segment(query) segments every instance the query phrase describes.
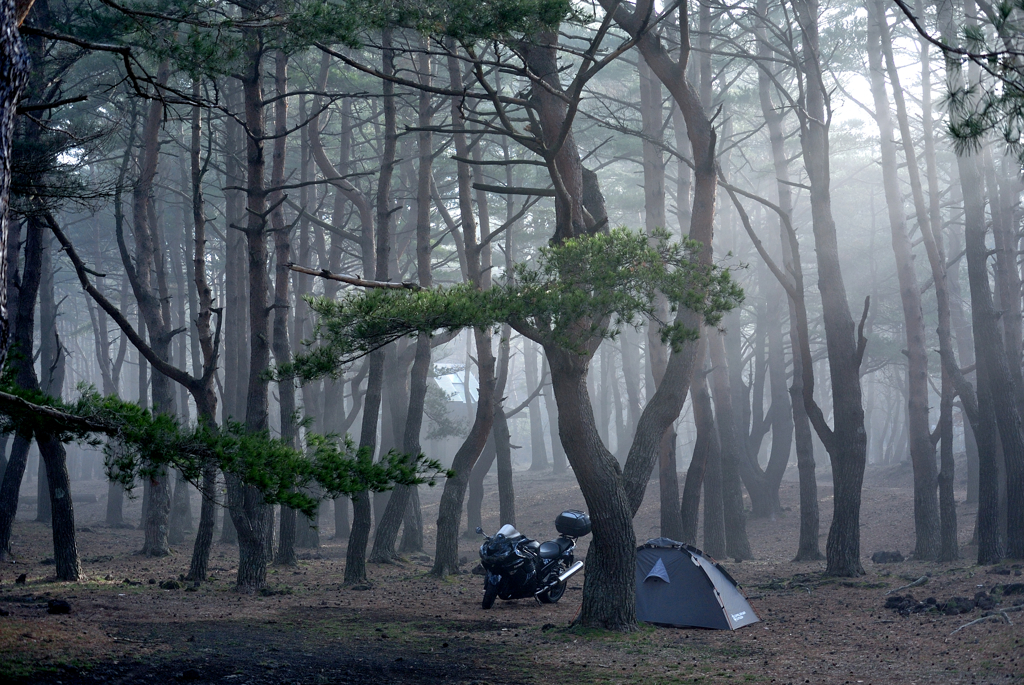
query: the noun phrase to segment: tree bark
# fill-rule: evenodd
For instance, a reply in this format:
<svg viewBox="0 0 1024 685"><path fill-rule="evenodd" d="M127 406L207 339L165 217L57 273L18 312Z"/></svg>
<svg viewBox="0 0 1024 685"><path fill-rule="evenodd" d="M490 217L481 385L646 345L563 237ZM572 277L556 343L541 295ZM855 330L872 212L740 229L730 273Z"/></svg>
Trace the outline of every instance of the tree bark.
<svg viewBox="0 0 1024 685"><path fill-rule="evenodd" d="M466 514L467 524L465 533L467 537L475 535L475 529L482 526L482 504L484 496L484 481L493 466L497 456L493 433L488 437L479 457L473 467L467 484L468 490L466 506Z"/></svg>
<svg viewBox="0 0 1024 685"><path fill-rule="evenodd" d="M38 382L33 362L33 340L35 325L35 307L41 281L43 230L39 221L28 221L24 249L24 258L20 280L15 273L11 278L17 285L16 307L11 313L12 338L10 346L17 356L12 359L17 373L15 381L18 386L27 390L38 390ZM11 534L17 510L22 480L27 466L32 437L31 432L17 432L0 489L0 559L4 559L11 554ZM6 246L14 255L7 255L17 269L17 250L19 231L12 231L13 241Z"/></svg>
<svg viewBox="0 0 1024 685"><path fill-rule="evenodd" d="M375 279L383 281L389 280L390 250L391 202L390 198L392 178L396 160L397 128L393 82L385 79L382 83L383 90L384 136L380 170L375 201ZM345 583L365 582L366 549L369 539L372 512L369 492L363 492L353 498L354 516L346 554ZM363 457L372 459L376 446L376 434L384 380L386 351L382 348L371 353L366 395L364 400L363 421L360 437L360 449L369 450ZM393 74L395 54L391 46L392 34L390 28L385 28L382 34L382 61L385 74Z"/></svg>
<svg viewBox="0 0 1024 685"><path fill-rule="evenodd" d="M417 280L424 288L432 285L430 224L432 149L432 135L429 129L432 122L431 96L425 89L419 93L417 121L420 128L417 140L416 243ZM419 440L422 427L423 407L431 373L430 339L421 335L418 340L410 378L410 395L404 441L411 453L418 453L421 448ZM399 552L414 552L423 550L423 529L418 487L410 487L403 521L403 536ZM419 82L427 86L431 84L432 62L425 49L416 59ZM426 48L426 39L421 45Z"/></svg>
<svg viewBox="0 0 1024 685"><path fill-rule="evenodd" d="M693 408L696 437L690 465L687 471L680 505L682 528L682 534L678 541L696 546L698 517L702 489L712 453L719 453L719 443L705 377L702 369L698 367L691 385L691 400ZM698 361L703 365L704 350L698 352Z"/></svg>
<svg viewBox="0 0 1024 685"><path fill-rule="evenodd" d="M31 67L28 51L17 30L33 4L29 0L1 0L0 5L0 368L6 360L11 340L8 307L9 236L12 232L9 208L9 192L12 179L11 149L15 134L15 120L17 105L28 82ZM5 544L0 544L0 555L9 545L9 532ZM5 543L0 528L0 543Z"/></svg>
<svg viewBox="0 0 1024 685"><path fill-rule="evenodd" d="M543 420L541 412L541 397L536 397L529 403L528 410L531 444L531 459L529 471L535 472L548 470L549 466L544 438ZM523 354L526 379L528 389L536 387L540 381L538 369L537 351L532 342L523 338ZM621 434L618 438L619 444L623 443Z"/></svg>
<svg viewBox="0 0 1024 685"><path fill-rule="evenodd" d="M565 474L567 466L567 461L565 451L560 441L557 437L558 415L557 403L554 398L553 391L544 397L544 405L547 416L549 434L551 438L552 456L552 473L556 475ZM543 376L550 379L550 366L545 356L543 360ZM629 387L627 380L627 389Z"/></svg>
<svg viewBox="0 0 1024 685"><path fill-rule="evenodd" d="M191 495L190 490L191 486L185 479L180 471L175 470L174 486L172 498L169 522L168 543L173 546L185 542L187 536L194 532L191 513Z"/></svg>
<svg viewBox="0 0 1024 685"><path fill-rule="evenodd" d="M914 508L916 541L914 556L921 559L934 559L938 552L939 519L936 492L937 480L934 445L931 441L928 405L928 366L921 292L913 262L913 254L908 232L899 181L893 131L882 63L883 52L887 61L892 61L892 48L884 7L876 0L869 0L868 58L876 121L879 128L884 190L887 204L900 295L903 311L907 350L907 418L910 455L914 473ZM907 160L917 211L917 220L924 233L930 233L929 219L923 196L916 159L912 153L908 153ZM898 81L893 82L898 102L902 95Z"/></svg>
<svg viewBox="0 0 1024 685"><path fill-rule="evenodd" d="M138 162L139 174L132 191L132 231L135 242L135 259L129 256L120 221L116 225L119 251L148 334L149 346L161 362L169 362L171 345L170 300L167 290L165 266L155 204L154 192L159 160L160 134L164 111L162 99L153 99L150 103L143 121ZM141 553L146 556L160 557L170 554L168 543L170 504L170 480L162 468L143 484L148 490L148 505L144 509L143 525L145 537ZM153 411L175 414L175 399L172 381L162 373L154 372L152 379ZM158 68L157 83L164 86L170 78L170 63L165 59Z"/></svg>
<svg viewBox="0 0 1024 685"><path fill-rule="evenodd" d="M262 71L263 39L259 31L247 30L244 61L241 81L244 104L246 143L246 209L248 217L244 230L248 260L249 330L250 348L245 413L246 431L257 433L268 430L268 380L265 374L269 367L270 349L269 293L267 230L267 193L265 187L265 112L263 104ZM273 521L271 509L254 486L243 484L237 476L227 474L229 509L238 537L239 563L236 579L236 590L251 594L265 585L266 577L268 531Z"/></svg>
<svg viewBox="0 0 1024 685"><path fill-rule="evenodd" d="M553 389L559 408L559 435L584 496L593 526L593 538L587 556L587 570L580 621L584 626L615 630L632 630L635 626L635 589L631 579L635 572L635 555L636 541L632 523L633 513L617 461L602 443L597 431L586 383L588 358L547 344L544 348L551 367Z"/></svg>
<svg viewBox="0 0 1024 685"><path fill-rule="evenodd" d="M808 346L802 343L805 364L804 403L812 424L829 454L833 467L834 513L826 548L826 574L836 576L855 576L864 574L860 559L860 504L867 445L859 371L866 339L862 335L863 325L857 330L851 314L841 267L836 230L831 207L828 117L826 113L827 92L820 60L817 0L796 0L794 7L800 30L804 59L802 66L806 80L804 109L801 114L801 147L811 189L810 199L818 272L818 285L821 295L832 392L834 428L829 427L821 410L814 401Z"/></svg>
<svg viewBox="0 0 1024 685"><path fill-rule="evenodd" d="M708 346L713 367L711 372L714 402L721 448L722 495L725 529L726 553L739 561L753 558L745 526L746 518L744 509L738 462L746 457L741 453L745 448L736 432L736 424L729 383L729 370L726 360L723 336L719 331L711 331Z"/></svg>
<svg viewBox="0 0 1024 685"><path fill-rule="evenodd" d="M977 522L978 564L998 563L1005 551L1000 527L997 451L997 439L1002 445L1007 462L1020 458L1020 420L1015 402L1006 401L1014 396L992 300L987 269L986 224L982 178L976 158L958 155L957 162L964 205L965 245L971 306L971 317L976 357L977 399L976 418L972 421L979 454L979 504ZM943 40L956 45L959 35L953 15L953 3L940 2L937 21ZM946 59L946 84L952 89L964 86L964 76L959 63L952 59ZM968 23L974 23L976 5L968 1L963 10ZM966 74L968 84L977 83L979 74L973 69ZM961 387L960 395L966 406L967 388ZM1024 488L1024 476L1018 475L1017 481L1019 488ZM948 367L951 360L943 359Z"/></svg>
<svg viewBox="0 0 1024 685"><path fill-rule="evenodd" d="M648 232L668 228L665 201L665 165L660 144L663 133L662 86L645 61L641 59L638 64L640 88L645 211L645 225ZM662 536L676 539L682 536L682 524L679 506L679 491L675 452L675 432L670 426L664 433L659 449L660 530ZM668 347L661 342L658 327L650 324L648 331L647 349L655 388L663 379L668 361ZM658 295L656 306L660 320L668 320L667 299ZM606 398L601 406L608 406Z"/></svg>
<svg viewBox="0 0 1024 685"><path fill-rule="evenodd" d="M446 480L440 503L437 524L437 542L434 564L430 574L441 577L458 571L458 532L466 489L471 472L491 432L494 419L495 363L489 331L475 329L474 334L476 346L479 384L478 399L473 424L468 435L456 453L451 466L456 476ZM482 270L481 249L472 203L470 166L461 160L457 165L457 175L462 241L465 253L465 276L474 287L482 289L490 286L490 272ZM453 53L448 59L449 80L452 90L462 90L461 64ZM456 132L454 136L456 155L464 160L470 157L469 143L464 132ZM465 124L459 99L452 98L451 107L452 125L457 129L465 129ZM446 44L454 54L455 43L450 38Z"/></svg>
<svg viewBox="0 0 1024 685"><path fill-rule="evenodd" d="M75 534L75 523L64 444L49 435L39 433L38 437L41 459L45 464L49 491L48 495L51 505L53 546L57 581L76 582L81 578L81 566L79 559Z"/></svg>
<svg viewBox="0 0 1024 685"><path fill-rule="evenodd" d="M288 127L288 110L286 94L288 85L287 54L281 49L275 52L275 94L274 114L275 134L272 159L271 186L276 189L270 193L269 200L273 210L270 215L275 247L275 270L272 343L275 363L280 366L291 362L291 342L289 336L289 312L291 307L289 294L291 253L289 230L286 226L283 208L284 193L277 189L284 185ZM293 379L287 378L278 382L281 441L294 448L297 440L295 385ZM294 509L281 506L278 549L273 562L278 565L295 565L296 513Z"/></svg>
<svg viewBox="0 0 1024 685"><path fill-rule="evenodd" d="M503 402L509 370L511 329L507 325L502 327L502 335L499 351L499 364L498 379L495 386L496 395L494 400L495 412L492 429L497 465L497 473L499 497L499 519L502 524L516 525L515 501L511 457L511 437Z"/></svg>
<svg viewBox="0 0 1024 685"><path fill-rule="evenodd" d="M804 362L800 349L800 341L808 337L806 326L806 312L802 310L803 304L790 296L787 300L789 312L789 334L792 351L793 372L789 390L799 477L800 505L800 531L796 561L822 559L819 546L819 515L812 430L803 398L805 379ZM772 78L775 74L766 71L773 50L767 40L764 22L759 22L756 28L758 39L758 56L764 61L758 71L758 89L762 115L768 128L773 165L777 177L776 189L779 206L787 220L792 214L792 193L790 184L789 159L785 148L784 117L771 98ZM779 228L784 270L789 273L802 292L803 280L798 241L790 235L784 220L780 217ZM757 7L760 16L767 17L767 0L759 0Z"/></svg>

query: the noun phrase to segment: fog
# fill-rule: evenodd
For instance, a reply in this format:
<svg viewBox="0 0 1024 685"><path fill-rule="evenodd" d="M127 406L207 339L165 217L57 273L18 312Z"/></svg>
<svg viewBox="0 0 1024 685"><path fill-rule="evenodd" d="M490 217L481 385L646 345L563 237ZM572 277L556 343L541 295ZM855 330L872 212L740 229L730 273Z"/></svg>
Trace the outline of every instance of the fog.
<svg viewBox="0 0 1024 685"><path fill-rule="evenodd" d="M861 575L860 500L866 478L913 488L914 559L944 562L964 556L986 563L1024 556L1024 404L1020 171L1013 110L1000 96L1020 87L1007 26L973 4L758 2L625 5L603 1L502 11L457 2L362 15L242 9L228 2L143 16L129 7L89 14L73 3L52 2L28 20L33 74L23 104L57 103L24 110L15 129L8 250L14 385L73 402L89 387L193 425L227 428L233 421L303 454L320 435L349 437L372 456L421 453L453 472L441 482L434 571L442 575L457 567L457 535L480 524L485 474L497 474L501 523L514 523L524 473L573 473L596 522L592 554L606 584L584 590L583 623L616 626L621 619L598 595L632 573L609 562L636 547L628 524L648 491L659 493L660 534L739 561L757 557L759 541L746 533L746 522L783 516L782 483L799 486L800 537L787 541L796 559L823 559L830 575ZM239 567L239 584L261 585L268 563L261 539L286 562L314 531L293 508L241 503L252 484L208 466L191 471L170 457L138 482L148 504L125 517L122 484L107 487L106 523L144 526L147 554L164 554L199 530L192 570L204 573L211 535L234 539L263 575ZM0 542L6 552L19 496L38 499L38 519L49 521L47 476L63 468L74 492L105 479L122 444L72 442L43 459L14 419L5 424ZM407 551L423 544L423 516L416 486L388 492L322 499L319 517L349 537L346 581L365 576L365 560L393 558L401 529ZM96 43L102 17L117 19L110 47ZM958 528L957 510L978 511L975 531ZM330 488L310 481L296 489L321 498ZM819 507L835 507L830 529L819 527ZM686 240L685 259L669 256L670 245ZM80 34L79 45L46 33ZM996 50L1005 65L978 56ZM220 14L241 21L217 28ZM199 487L219 506L204 507ZM835 494L819 502L819 483Z"/></svg>

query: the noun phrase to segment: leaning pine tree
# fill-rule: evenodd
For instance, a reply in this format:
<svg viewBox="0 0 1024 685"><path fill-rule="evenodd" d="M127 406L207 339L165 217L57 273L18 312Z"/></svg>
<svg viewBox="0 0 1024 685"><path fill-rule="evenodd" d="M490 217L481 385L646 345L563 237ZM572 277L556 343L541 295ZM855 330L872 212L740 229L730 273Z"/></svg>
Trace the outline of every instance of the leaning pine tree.
<svg viewBox="0 0 1024 685"><path fill-rule="evenodd" d="M339 366L404 336L465 328L490 328L505 322L543 347L551 365L555 395L559 410L559 434L583 491L593 522L594 538L590 548L581 623L628 631L635 625L633 586L635 538L632 526L634 487L627 474L639 470L627 463L625 476L598 434L586 383L588 364L602 341L617 334L624 327L650 320L660 328L662 340L677 350L697 338L698 329L683 324L680 312L696 313L703 324L716 325L722 314L737 305L743 295L726 270L702 263L700 244L671 242L663 231L653 237L621 228L566 238L542 249L536 264L518 264L505 282L483 291L464 286L432 289L385 289L349 295L338 300L311 299L311 307L320 315L315 348L297 359L295 371L306 378L336 372ZM677 316L674 322L656 320L656 294L662 293ZM649 450L631 450L649 459L648 476L657 454L657 440ZM588 602L597 621L587 624Z"/></svg>

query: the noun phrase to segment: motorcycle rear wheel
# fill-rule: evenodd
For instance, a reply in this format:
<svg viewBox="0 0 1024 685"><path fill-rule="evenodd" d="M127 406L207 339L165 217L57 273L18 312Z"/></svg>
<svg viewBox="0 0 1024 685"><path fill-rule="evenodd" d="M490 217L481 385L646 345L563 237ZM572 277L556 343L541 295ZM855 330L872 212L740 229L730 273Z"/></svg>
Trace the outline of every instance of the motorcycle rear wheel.
<svg viewBox="0 0 1024 685"><path fill-rule="evenodd" d="M493 605L498 593L498 584L492 584L489 577L486 577L484 585L484 593L482 603L482 608L486 610L491 608Z"/></svg>
<svg viewBox="0 0 1024 685"><path fill-rule="evenodd" d="M567 585L567 581L563 581L548 590L537 595L538 600L542 603L547 604L557 603L564 593Z"/></svg>

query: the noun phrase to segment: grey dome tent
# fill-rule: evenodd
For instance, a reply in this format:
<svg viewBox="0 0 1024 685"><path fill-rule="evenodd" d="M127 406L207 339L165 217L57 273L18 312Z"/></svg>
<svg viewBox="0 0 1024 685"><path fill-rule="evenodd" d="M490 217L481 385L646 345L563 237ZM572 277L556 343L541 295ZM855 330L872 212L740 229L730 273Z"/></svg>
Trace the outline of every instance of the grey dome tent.
<svg viewBox="0 0 1024 685"><path fill-rule="evenodd" d="M636 568L636 614L638 619L645 622L680 627L697 627L713 629L734 630L759 621L751 606L742 594L733 578L712 559L694 547L665 538L656 538L638 548Z"/></svg>

